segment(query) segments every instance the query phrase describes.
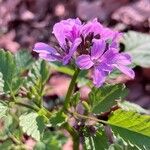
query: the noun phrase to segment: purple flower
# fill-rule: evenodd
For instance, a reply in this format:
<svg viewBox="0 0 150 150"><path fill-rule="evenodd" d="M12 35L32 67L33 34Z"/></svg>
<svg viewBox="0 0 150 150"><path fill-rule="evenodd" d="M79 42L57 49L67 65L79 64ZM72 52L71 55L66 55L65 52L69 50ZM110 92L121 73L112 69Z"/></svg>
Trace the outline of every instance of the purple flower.
<svg viewBox="0 0 150 150"><path fill-rule="evenodd" d="M124 53L119 53L118 39L120 38L121 34L117 32L103 26L95 19L83 25L78 18L76 19L71 19L63 20L55 24L53 28L53 32L60 46L59 48L54 48L44 43L39 42L35 44L35 46L33 50L37 52L41 58L50 61L61 61L64 65L69 63L72 58L76 61L76 65L82 70L88 69L92 68L93 72L93 82L98 88L104 83L106 78L114 69L118 69L125 74L134 79L134 71L127 66L131 63L131 59L129 55Z"/></svg>
<svg viewBox="0 0 150 150"><path fill-rule="evenodd" d="M131 64L131 60L129 55L124 53L119 53L118 50L112 47L109 47L107 50L107 45L105 41L103 39L99 39L99 40L94 39L93 41L93 45L90 50L89 54L85 54L81 55L76 59L76 63L79 67L81 70L93 68L93 83L94 83L96 87L100 87L104 82L108 74L116 68L117 68L122 72L132 78L134 78L134 74L133 70L126 66L127 65Z"/></svg>
<svg viewBox="0 0 150 150"><path fill-rule="evenodd" d="M63 64L67 64L73 55L77 48L80 44L81 43L80 32L81 26L81 22L78 18L76 19L70 19L64 20L60 22L55 24L53 28L53 33L55 36L60 46L58 49L54 48L44 43L40 42L35 44L33 51L37 52L41 58L50 61L59 61L63 63Z"/></svg>

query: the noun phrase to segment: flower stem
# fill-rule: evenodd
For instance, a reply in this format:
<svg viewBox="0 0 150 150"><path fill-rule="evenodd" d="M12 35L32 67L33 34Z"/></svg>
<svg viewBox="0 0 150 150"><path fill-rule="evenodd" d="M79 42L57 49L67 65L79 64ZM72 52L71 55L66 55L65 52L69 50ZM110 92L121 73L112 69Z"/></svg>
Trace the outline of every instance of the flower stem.
<svg viewBox="0 0 150 150"><path fill-rule="evenodd" d="M69 133L72 137L73 143L73 150L79 150L79 144L80 144L79 140L79 136L76 130L72 127L66 122L63 126Z"/></svg>
<svg viewBox="0 0 150 150"><path fill-rule="evenodd" d="M77 78L80 71L81 70L77 69L76 70L73 76L68 89L64 103L64 105L63 110L67 110L69 106L70 98L73 92L76 81Z"/></svg>

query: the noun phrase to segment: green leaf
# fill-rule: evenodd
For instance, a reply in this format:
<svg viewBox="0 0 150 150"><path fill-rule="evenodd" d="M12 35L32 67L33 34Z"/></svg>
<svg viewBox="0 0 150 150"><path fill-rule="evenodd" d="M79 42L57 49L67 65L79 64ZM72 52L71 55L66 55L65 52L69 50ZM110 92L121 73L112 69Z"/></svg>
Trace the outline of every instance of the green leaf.
<svg viewBox="0 0 150 150"><path fill-rule="evenodd" d="M62 145L66 142L66 137L58 132L56 130L55 132L45 131L43 138L39 143L38 141L34 148L34 150L48 150L50 149L55 150L60 150L62 149Z"/></svg>
<svg viewBox="0 0 150 150"><path fill-rule="evenodd" d="M89 136L84 136L85 140L84 149L87 150L107 150L109 146L109 144L108 139L106 135L103 127L99 128L96 132L96 133L91 135L91 133L89 133Z"/></svg>
<svg viewBox="0 0 150 150"><path fill-rule="evenodd" d="M50 119L50 124L54 127L59 127L64 123L66 122L67 118L67 116L61 111L57 111L59 112L54 112L54 113Z"/></svg>
<svg viewBox="0 0 150 150"><path fill-rule="evenodd" d="M16 69L15 71L15 67L16 68L14 61L14 58L10 52L6 52L2 50L0 50L0 71L3 75L4 85L4 90L5 92L10 91L10 90L12 87L12 81L14 77Z"/></svg>
<svg viewBox="0 0 150 150"><path fill-rule="evenodd" d="M80 99L80 92L77 92L73 94L71 98L71 104L72 106L76 106L78 103Z"/></svg>
<svg viewBox="0 0 150 150"><path fill-rule="evenodd" d="M30 136L34 138L35 140L40 141L42 133L43 133L45 127L44 123L44 119L43 117L38 115L38 114L34 112L29 112L31 113L26 113L22 115L19 117L20 123L19 123L22 128L23 132Z"/></svg>
<svg viewBox="0 0 150 150"><path fill-rule="evenodd" d="M45 61L43 60L39 60L37 61L32 65L32 69L29 71L28 76L27 82L29 82L29 86L37 86L38 89L41 84L44 85L48 78L50 74L49 69L48 71L48 67Z"/></svg>
<svg viewBox="0 0 150 150"><path fill-rule="evenodd" d="M98 149L104 150L108 149L108 143L109 145L108 139L103 128L101 129L100 129L95 133L97 134L93 137L95 148L96 150L100 150Z"/></svg>
<svg viewBox="0 0 150 150"><path fill-rule="evenodd" d="M135 112L125 111L120 109L120 110L115 111L109 118L108 123L111 127L115 135L120 135L125 141L130 142L135 145L142 149L150 149L150 116L145 115L141 115Z"/></svg>
<svg viewBox="0 0 150 150"><path fill-rule="evenodd" d="M42 83L45 84L48 79L49 75L50 75L48 66L47 65L45 61L42 61L41 64L40 72Z"/></svg>
<svg viewBox="0 0 150 150"><path fill-rule="evenodd" d="M16 67L18 71L18 72L22 72L30 68L32 63L34 62L32 61L34 61L32 56L29 51L25 50L22 50L18 51L16 54L15 52L15 57L14 55L15 59Z"/></svg>
<svg viewBox="0 0 150 150"><path fill-rule="evenodd" d="M114 143L109 146L108 150L141 150L139 148L132 144L128 142L128 143L123 140L120 136L116 136L118 137L114 137Z"/></svg>
<svg viewBox="0 0 150 150"><path fill-rule="evenodd" d="M126 96L126 92L127 93L124 85L119 84L117 85L106 85L102 87L97 89L98 88L93 88L89 95L89 102L91 106L92 110L92 112L97 113L99 113L104 112L109 110L110 108L111 107L116 104L116 100L123 98Z"/></svg>
<svg viewBox="0 0 150 150"><path fill-rule="evenodd" d="M5 116L8 109L8 107L4 102L0 101L0 119Z"/></svg>
<svg viewBox="0 0 150 150"><path fill-rule="evenodd" d="M26 79L25 86L28 92L28 98L33 100L38 106L40 106L42 102L42 97L44 94L44 86L49 77L50 74L47 63L43 60L39 60L34 63L33 63L32 67L29 72L28 75L28 77Z"/></svg>
<svg viewBox="0 0 150 150"><path fill-rule="evenodd" d="M129 53L132 57L133 63L135 63L135 64L140 66L149 68L150 66L150 35L146 34L133 31L130 31L125 34L124 35L123 43L125 44L125 51Z"/></svg>
<svg viewBox="0 0 150 150"><path fill-rule="evenodd" d="M150 114L150 111L145 109L138 105L127 101L119 101L118 104L118 106L124 110L128 111L132 111L145 114Z"/></svg>

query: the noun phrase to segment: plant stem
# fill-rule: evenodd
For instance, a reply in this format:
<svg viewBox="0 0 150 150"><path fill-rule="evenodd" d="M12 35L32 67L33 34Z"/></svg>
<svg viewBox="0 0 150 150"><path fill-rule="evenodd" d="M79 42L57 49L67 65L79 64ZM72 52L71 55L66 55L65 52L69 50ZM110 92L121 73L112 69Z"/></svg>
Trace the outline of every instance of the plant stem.
<svg viewBox="0 0 150 150"><path fill-rule="evenodd" d="M76 70L73 76L68 89L64 103L64 105L63 110L67 110L69 106L70 98L73 92L76 81L77 78L80 71L81 70L77 69Z"/></svg>
<svg viewBox="0 0 150 150"><path fill-rule="evenodd" d="M79 150L79 144L80 144L79 140L79 136L76 130L72 127L66 122L63 126L69 133L72 137L73 143L73 150Z"/></svg>
<svg viewBox="0 0 150 150"><path fill-rule="evenodd" d="M37 112L38 110L39 112L39 108L35 107L31 105L26 104L19 102L15 102L16 105L19 105L33 110Z"/></svg>
<svg viewBox="0 0 150 150"><path fill-rule="evenodd" d="M75 86L76 80L79 74L80 70L78 69L76 69L73 76L68 89L65 99L63 109L61 109L65 111L68 110L69 105L71 96L73 93L74 88ZM79 150L79 136L76 130L67 123L66 122L63 126L70 134L72 136L73 144L73 150Z"/></svg>
<svg viewBox="0 0 150 150"><path fill-rule="evenodd" d="M69 112L75 116L85 119L89 119L94 121L106 124L108 124L108 122L103 120L98 119L96 118L83 115L79 114L75 112Z"/></svg>

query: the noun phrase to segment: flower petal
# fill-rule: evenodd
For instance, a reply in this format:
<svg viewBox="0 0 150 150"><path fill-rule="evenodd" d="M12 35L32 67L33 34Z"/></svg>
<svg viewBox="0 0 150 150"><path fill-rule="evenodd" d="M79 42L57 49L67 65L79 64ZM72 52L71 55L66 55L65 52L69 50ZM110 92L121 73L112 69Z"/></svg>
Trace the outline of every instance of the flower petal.
<svg viewBox="0 0 150 150"><path fill-rule="evenodd" d="M107 61L106 60L104 61L98 64L100 65L96 66L97 68L97 69L105 71L110 72L113 70L114 66L111 64L107 64Z"/></svg>
<svg viewBox="0 0 150 150"><path fill-rule="evenodd" d="M116 49L110 48L112 49L107 50L103 55L101 58L101 61L104 61L108 63L106 64L113 64L115 60L116 57L117 59L118 51Z"/></svg>
<svg viewBox="0 0 150 150"><path fill-rule="evenodd" d="M134 79L135 75L134 71L130 68L126 66L119 64L115 64L114 66L120 70L122 72L131 78Z"/></svg>
<svg viewBox="0 0 150 150"><path fill-rule="evenodd" d="M38 53L48 53L46 54L52 53L56 53L56 50L52 47L47 44L41 42L37 42L39 43L36 43L33 49L33 51L37 52Z"/></svg>
<svg viewBox="0 0 150 150"><path fill-rule="evenodd" d="M58 53L57 53L55 49L44 43L40 42L38 43L36 43L33 50L34 51L38 53L39 53L39 57L48 61L56 61L56 60L60 61L59 57L60 57Z"/></svg>
<svg viewBox="0 0 150 150"><path fill-rule="evenodd" d="M98 21L96 17L95 19L94 19L91 21L90 21L86 24L82 26L82 32L81 30L83 37L84 35L84 39L88 34L93 33L94 33L94 36L100 34L103 27Z"/></svg>
<svg viewBox="0 0 150 150"><path fill-rule="evenodd" d="M71 46L70 50L69 48L69 53L65 56L63 60L63 64L66 65L69 61L73 55L74 53L77 49L77 48L80 44L82 40L79 38L77 38L73 43Z"/></svg>
<svg viewBox="0 0 150 150"><path fill-rule="evenodd" d="M78 30L81 24L81 22L78 18L76 19L71 19L63 20L58 23L55 24L53 28L53 33L57 39L61 47L65 47L64 46L66 43L65 39L69 36L70 36L73 29L73 27L77 26L76 27L75 29ZM71 36L70 38L73 40Z"/></svg>
<svg viewBox="0 0 150 150"><path fill-rule="evenodd" d="M101 56L104 52L106 44L105 45L105 41L101 40L98 40L94 39L93 42L94 42L92 47L91 50L91 58L92 60L97 59L100 57L101 57Z"/></svg>
<svg viewBox="0 0 150 150"><path fill-rule="evenodd" d="M93 77L92 75L94 85L97 87L103 86L101 85L105 82L106 76L107 75L106 72L102 71L98 70L100 69L94 68Z"/></svg>
<svg viewBox="0 0 150 150"><path fill-rule="evenodd" d="M129 55L125 53L121 53L116 57L118 58L116 58L118 63L123 65L127 65L131 64L131 59L130 55Z"/></svg>
<svg viewBox="0 0 150 150"><path fill-rule="evenodd" d="M83 55L79 56L76 60L76 63L79 68L82 69L82 70L91 68L94 64L91 60L90 55Z"/></svg>

